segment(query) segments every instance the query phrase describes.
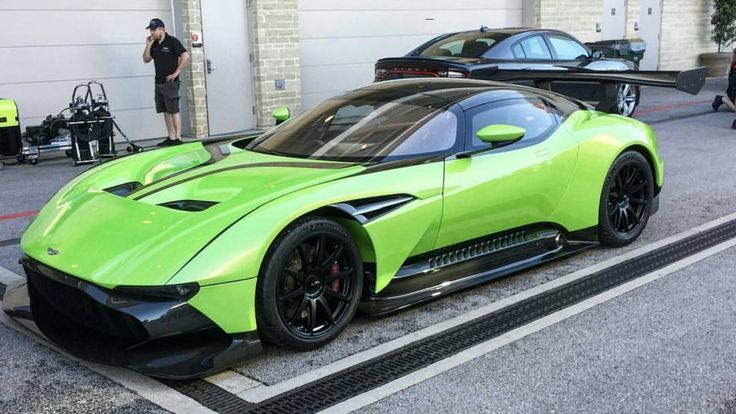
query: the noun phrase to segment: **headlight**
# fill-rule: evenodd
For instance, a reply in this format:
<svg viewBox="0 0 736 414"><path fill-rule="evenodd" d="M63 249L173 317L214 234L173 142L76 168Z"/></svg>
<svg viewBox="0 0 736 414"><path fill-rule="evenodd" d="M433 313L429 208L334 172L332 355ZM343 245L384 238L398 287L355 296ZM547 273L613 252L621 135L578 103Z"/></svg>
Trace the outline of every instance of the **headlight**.
<svg viewBox="0 0 736 414"><path fill-rule="evenodd" d="M119 286L113 289L114 292L122 295L138 297L156 300L169 300L169 299L185 301L194 296L199 291L199 285L196 283L184 283L184 284L157 286Z"/></svg>

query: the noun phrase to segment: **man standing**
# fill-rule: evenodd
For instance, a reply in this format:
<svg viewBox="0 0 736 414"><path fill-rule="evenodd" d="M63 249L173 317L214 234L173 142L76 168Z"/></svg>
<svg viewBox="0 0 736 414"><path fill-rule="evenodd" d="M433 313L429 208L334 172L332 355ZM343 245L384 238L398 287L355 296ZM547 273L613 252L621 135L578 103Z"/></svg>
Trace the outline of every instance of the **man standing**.
<svg viewBox="0 0 736 414"><path fill-rule="evenodd" d="M179 85L180 87L179 76L191 57L178 39L166 33L163 21L155 17L149 22L148 29L151 35L147 37L143 57L144 63L148 63L153 59L155 68L155 101L157 114L163 112L168 133L168 138L156 145L161 146L182 145L181 134L181 117L179 107Z"/></svg>

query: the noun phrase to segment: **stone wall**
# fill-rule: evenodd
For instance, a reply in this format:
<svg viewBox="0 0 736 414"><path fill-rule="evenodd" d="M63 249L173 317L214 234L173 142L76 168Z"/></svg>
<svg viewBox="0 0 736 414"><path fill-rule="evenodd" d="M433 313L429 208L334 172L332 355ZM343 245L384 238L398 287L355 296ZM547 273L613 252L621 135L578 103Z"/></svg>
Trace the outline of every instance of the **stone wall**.
<svg viewBox="0 0 736 414"><path fill-rule="evenodd" d="M574 36L578 39L583 42L595 41L600 40L600 33L596 33L596 23L602 21L603 5L603 0L535 0L534 9L534 27L541 28L562 30Z"/></svg>
<svg viewBox="0 0 736 414"><path fill-rule="evenodd" d="M247 0L249 34L253 66L255 105L255 116L257 127L261 128L273 125L275 121L271 116L271 112L277 107L286 106L294 113L298 111L301 103L301 74L299 53L298 14L297 0ZM284 80L284 89L279 91L276 87L276 80Z"/></svg>
<svg viewBox="0 0 736 414"><path fill-rule="evenodd" d="M698 56L703 53L717 52L717 45L710 40L711 27L710 22L710 17L712 13L712 0L663 0L660 51L660 70L679 70L699 66Z"/></svg>
<svg viewBox="0 0 736 414"><path fill-rule="evenodd" d="M183 31L180 38L185 48L189 51L191 55L186 82L188 101L188 108L180 108L189 111L190 125L190 131L195 137L200 138L208 136L209 132L208 127L207 104L206 94L204 57L203 48L192 48L191 36L194 31L202 32L200 0L181 0L182 27Z"/></svg>
<svg viewBox="0 0 736 414"><path fill-rule="evenodd" d="M625 38L629 39L640 38L639 31L635 30L635 23L639 22L640 18L641 8L640 0L627 0L627 21L625 33Z"/></svg>

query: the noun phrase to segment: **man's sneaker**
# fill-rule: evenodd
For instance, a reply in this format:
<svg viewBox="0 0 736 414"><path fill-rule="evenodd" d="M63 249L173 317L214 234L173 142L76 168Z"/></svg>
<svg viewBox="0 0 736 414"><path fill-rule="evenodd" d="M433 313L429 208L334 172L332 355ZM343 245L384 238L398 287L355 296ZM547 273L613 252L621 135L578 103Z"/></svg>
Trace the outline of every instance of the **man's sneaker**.
<svg viewBox="0 0 736 414"><path fill-rule="evenodd" d="M161 147L165 147L173 145L178 145L174 143L175 141L167 137L166 139L157 144L156 145L156 146Z"/></svg>
<svg viewBox="0 0 736 414"><path fill-rule="evenodd" d="M714 100L712 104L712 107L714 111L718 111L718 110L723 103L723 96L721 95L716 95Z"/></svg>
<svg viewBox="0 0 736 414"><path fill-rule="evenodd" d="M169 146L175 146L183 144L183 141L180 139L173 139L175 140L171 140Z"/></svg>

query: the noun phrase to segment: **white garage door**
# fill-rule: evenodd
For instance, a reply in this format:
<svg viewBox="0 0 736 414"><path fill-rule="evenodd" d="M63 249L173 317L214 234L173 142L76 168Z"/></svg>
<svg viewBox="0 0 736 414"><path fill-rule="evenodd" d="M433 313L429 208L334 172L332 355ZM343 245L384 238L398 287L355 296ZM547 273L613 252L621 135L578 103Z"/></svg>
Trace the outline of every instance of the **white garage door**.
<svg viewBox="0 0 736 414"><path fill-rule="evenodd" d="M142 62L142 53L148 32L144 29L151 18L159 17L166 23L168 32L172 32L173 25L170 0L129 0L125 1L107 0L4 0L0 5L2 20L0 27L0 97L15 99L18 104L22 127L39 124L48 114L56 114L69 104L74 86L94 79L104 84L116 122L131 139L139 139L166 136L163 118L155 113L153 97L154 82L152 62L147 65Z"/></svg>
<svg viewBox="0 0 736 414"><path fill-rule="evenodd" d="M330 96L371 83L373 79L373 65L378 58L404 55L422 43L440 34L456 31L472 30L485 25L491 28L522 26L522 0L423 0L352 0L299 0L299 18L300 52L302 70L302 102L305 107L311 106Z"/></svg>

